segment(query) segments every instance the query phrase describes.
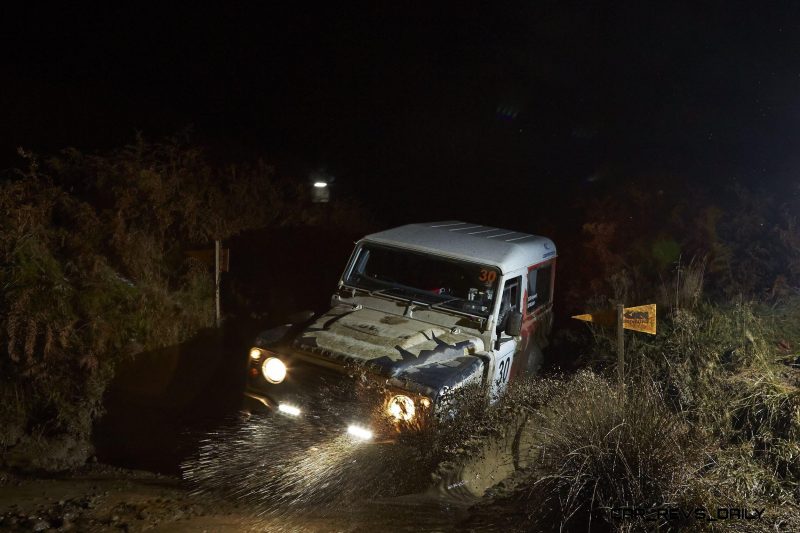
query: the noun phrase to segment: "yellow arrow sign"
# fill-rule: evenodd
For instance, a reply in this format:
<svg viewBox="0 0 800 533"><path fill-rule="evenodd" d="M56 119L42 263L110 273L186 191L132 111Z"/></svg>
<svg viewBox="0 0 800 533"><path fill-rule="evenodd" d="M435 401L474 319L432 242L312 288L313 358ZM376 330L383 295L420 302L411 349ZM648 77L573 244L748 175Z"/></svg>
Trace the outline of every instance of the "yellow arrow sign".
<svg viewBox="0 0 800 533"><path fill-rule="evenodd" d="M616 324L616 310L603 310L589 314L584 314L572 316L573 319L594 323L601 326L610 327Z"/></svg>
<svg viewBox="0 0 800 533"><path fill-rule="evenodd" d="M623 309L623 327L630 330L642 332L655 335L657 328L657 320L656 303L647 305L627 308ZM604 310L598 312L573 316L574 319L595 323L601 326L612 326L616 324L616 312L613 310Z"/></svg>
<svg viewBox="0 0 800 533"><path fill-rule="evenodd" d="M627 308L623 309L623 327L626 329L642 332L655 335L657 326L656 313L656 304L651 304L647 305Z"/></svg>

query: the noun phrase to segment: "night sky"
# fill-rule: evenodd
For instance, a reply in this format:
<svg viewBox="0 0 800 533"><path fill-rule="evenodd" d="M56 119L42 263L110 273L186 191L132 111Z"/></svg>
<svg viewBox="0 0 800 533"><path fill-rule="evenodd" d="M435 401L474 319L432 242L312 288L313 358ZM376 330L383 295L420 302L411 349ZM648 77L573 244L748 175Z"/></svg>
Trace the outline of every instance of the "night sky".
<svg viewBox="0 0 800 533"><path fill-rule="evenodd" d="M390 220L431 220L449 216L493 224L511 221L496 207L508 199L517 212L547 195L552 210L576 195L590 195L599 184L668 176L671 183L746 184L790 189L797 180L800 121L800 5L781 4L689 3L574 4L546 2L485 3L484 7L442 6L386 2L379 6L299 5L279 8L190 4L175 6L113 5L3 12L1 168L17 165L16 146L46 153L69 145L93 152L129 143L137 130L153 140L191 127L193 141L205 147L210 157L222 161L266 157L286 173L302 177L320 167L336 177L336 187L380 208Z"/></svg>

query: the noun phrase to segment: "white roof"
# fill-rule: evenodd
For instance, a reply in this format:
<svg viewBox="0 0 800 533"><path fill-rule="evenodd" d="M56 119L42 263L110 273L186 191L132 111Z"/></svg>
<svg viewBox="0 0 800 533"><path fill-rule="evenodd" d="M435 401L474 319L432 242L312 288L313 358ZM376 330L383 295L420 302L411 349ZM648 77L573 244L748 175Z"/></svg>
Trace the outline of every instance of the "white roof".
<svg viewBox="0 0 800 533"><path fill-rule="evenodd" d="M361 241L395 246L462 259L498 267L505 273L541 262L556 256L556 248L553 242L545 237L508 230L457 221L410 224L368 235Z"/></svg>

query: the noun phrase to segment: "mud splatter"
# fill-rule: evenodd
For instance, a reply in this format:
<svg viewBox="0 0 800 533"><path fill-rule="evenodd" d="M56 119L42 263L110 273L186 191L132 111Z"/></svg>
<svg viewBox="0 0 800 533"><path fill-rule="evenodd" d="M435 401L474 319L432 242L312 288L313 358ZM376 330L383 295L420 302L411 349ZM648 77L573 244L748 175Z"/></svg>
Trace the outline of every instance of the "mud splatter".
<svg viewBox="0 0 800 533"><path fill-rule="evenodd" d="M341 427L325 427L310 421L292 420L277 415L249 417L216 431L203 440L198 453L182 465L184 478L192 483L194 492L200 494L212 491L252 505L258 515L284 515L313 509L317 512L345 507L359 501L423 490L430 481L430 475L419 460L419 453L411 443L380 444L360 441L346 434Z"/></svg>

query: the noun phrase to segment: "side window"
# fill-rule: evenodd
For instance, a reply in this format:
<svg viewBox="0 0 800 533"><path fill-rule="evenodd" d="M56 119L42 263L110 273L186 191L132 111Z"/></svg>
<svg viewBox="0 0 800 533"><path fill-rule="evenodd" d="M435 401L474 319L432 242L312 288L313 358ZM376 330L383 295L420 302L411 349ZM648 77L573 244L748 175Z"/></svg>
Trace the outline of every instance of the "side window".
<svg viewBox="0 0 800 533"><path fill-rule="evenodd" d="M527 301L527 310L531 311L537 307L546 304L550 302L550 297L552 269L552 264L540 268L529 271L528 276Z"/></svg>
<svg viewBox="0 0 800 533"><path fill-rule="evenodd" d="M519 310L520 292L519 294L520 284L520 276L507 281L504 286L503 293L503 302L501 308L509 308L512 310Z"/></svg>
<svg viewBox="0 0 800 533"><path fill-rule="evenodd" d="M498 321L498 325L501 331L505 328L505 322L509 312L512 311L520 311L520 297L521 277L517 277L506 281L503 290Z"/></svg>

